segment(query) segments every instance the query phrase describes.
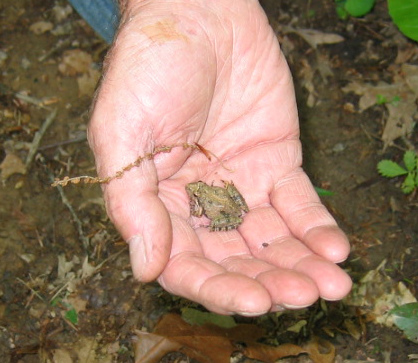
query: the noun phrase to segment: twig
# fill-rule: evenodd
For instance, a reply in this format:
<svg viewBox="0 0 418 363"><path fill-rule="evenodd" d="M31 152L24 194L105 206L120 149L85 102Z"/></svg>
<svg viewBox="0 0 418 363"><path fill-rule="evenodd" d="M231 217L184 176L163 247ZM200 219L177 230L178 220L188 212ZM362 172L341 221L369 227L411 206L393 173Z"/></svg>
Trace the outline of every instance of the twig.
<svg viewBox="0 0 418 363"><path fill-rule="evenodd" d="M43 109L51 109L47 106L58 101L58 98L52 97L42 98L42 99L30 96L17 92L12 95L16 98L27 103L29 103Z"/></svg>
<svg viewBox="0 0 418 363"><path fill-rule="evenodd" d="M102 184L106 184L113 180L122 178L125 173L135 167L138 167L145 160L152 160L157 155L161 153L170 153L173 148L182 147L184 150L189 149L196 150L196 149L200 151L202 147L196 144L182 143L180 144L166 145L162 145L155 148L150 152L146 153L142 156L139 156L136 160L129 164L124 167L113 175L102 178L98 177L88 176L79 176L71 178L67 176L60 180L58 178L50 185L54 187L59 186L67 186L67 184L78 184L82 182L86 184L93 184L97 183Z"/></svg>
<svg viewBox="0 0 418 363"><path fill-rule="evenodd" d="M70 282L74 281L71 279L67 281L59 288L58 289L54 295L49 299L49 302L51 302L59 296L59 295L70 283Z"/></svg>
<svg viewBox="0 0 418 363"><path fill-rule="evenodd" d="M89 246L89 240L85 235L83 231L82 223L78 217L69 201L64 192L62 187L61 186L57 186L59 192L63 203L64 203L69 210L72 217L76 226L79 237L81 240L83 244L84 249L87 251Z"/></svg>
<svg viewBox="0 0 418 363"><path fill-rule="evenodd" d="M25 286L31 291L33 295L37 296L41 301L45 301L41 295L31 287L24 281L21 279L17 277L16 280L21 283Z"/></svg>
<svg viewBox="0 0 418 363"><path fill-rule="evenodd" d="M72 40L71 39L68 39L64 40L60 40L56 45L43 55L38 58L38 62L42 62L61 49L70 45Z"/></svg>
<svg viewBox="0 0 418 363"><path fill-rule="evenodd" d="M72 323L66 318L64 318L63 321L67 324L74 330L77 332L80 330Z"/></svg>
<svg viewBox="0 0 418 363"><path fill-rule="evenodd" d="M103 265L112 260L113 260L125 251L126 251L128 247L127 245L119 251L111 255L107 258L101 262L96 266L96 271L100 269Z"/></svg>
<svg viewBox="0 0 418 363"><path fill-rule="evenodd" d="M113 175L102 178L98 177L83 175L84 176L70 177L66 176L61 179L56 179L51 185L52 187L61 186L65 187L69 184L77 184L81 183L90 184L107 184L113 180L122 178L126 172L131 170L132 168L140 166L143 161L148 160L153 160L155 156L161 153L170 153L175 148L181 147L185 150L189 149L198 151L202 153L211 161L211 156L213 156L220 164L223 168L233 173L233 171L225 166L222 160L212 152L195 142L196 143L184 143L168 145L162 145L155 148L150 152L146 153L142 156L140 156L134 161L113 174Z"/></svg>
<svg viewBox="0 0 418 363"><path fill-rule="evenodd" d="M46 150L48 149L55 148L61 146L68 145L74 143L83 142L87 140L87 135L85 134L82 135L76 138L67 140L60 141L55 143L42 146L37 149L40 151Z"/></svg>
<svg viewBox="0 0 418 363"><path fill-rule="evenodd" d="M35 155L38 150L40 142L45 133L48 128L52 123L54 120L57 113L57 109L54 109L48 116L42 125L40 129L36 132L26 159L25 165L27 169L28 169Z"/></svg>

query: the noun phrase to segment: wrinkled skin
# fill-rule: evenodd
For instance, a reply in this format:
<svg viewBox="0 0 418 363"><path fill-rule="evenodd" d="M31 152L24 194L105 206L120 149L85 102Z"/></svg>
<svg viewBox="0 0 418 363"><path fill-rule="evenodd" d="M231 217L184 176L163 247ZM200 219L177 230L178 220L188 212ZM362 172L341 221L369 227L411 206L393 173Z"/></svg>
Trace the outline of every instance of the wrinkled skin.
<svg viewBox="0 0 418 363"><path fill-rule="evenodd" d="M301 166L302 161L297 112L291 75L276 38L256 0L227 0L149 1L130 0L117 38L107 59L105 73L94 107L89 128L89 141L95 156L99 175L103 177L113 174L156 146L197 142L223 160L225 167L215 159L211 162L201 153L178 148L144 163L103 187L108 214L129 245L133 272L136 278L145 282L156 279L167 291L197 301L216 313L253 316L285 308L300 308L312 304L320 296L329 300L339 300L351 289L351 280L335 263L345 260L350 251L347 238L321 203ZM234 179L250 208L242 225L236 230L225 232L209 232L207 228L192 228L198 224L189 219L189 202L184 185L200 180L209 182Z"/></svg>

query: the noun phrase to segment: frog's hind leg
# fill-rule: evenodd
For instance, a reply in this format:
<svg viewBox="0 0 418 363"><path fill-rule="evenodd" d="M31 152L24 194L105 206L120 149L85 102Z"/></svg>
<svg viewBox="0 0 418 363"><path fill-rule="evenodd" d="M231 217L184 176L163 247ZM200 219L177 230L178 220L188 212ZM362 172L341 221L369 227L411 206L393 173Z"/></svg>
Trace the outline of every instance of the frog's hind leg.
<svg viewBox="0 0 418 363"><path fill-rule="evenodd" d="M226 212L221 212L220 216L212 220L209 226L210 231L229 231L235 229L237 229L239 225L243 222L243 218L236 216L230 216L225 213Z"/></svg>
<svg viewBox="0 0 418 363"><path fill-rule="evenodd" d="M246 212L250 212L247 204L244 198L240 192L238 190L234 184L233 181L227 182L229 181L224 181L222 180L223 183L225 188L230 196L236 204L240 207L242 211Z"/></svg>

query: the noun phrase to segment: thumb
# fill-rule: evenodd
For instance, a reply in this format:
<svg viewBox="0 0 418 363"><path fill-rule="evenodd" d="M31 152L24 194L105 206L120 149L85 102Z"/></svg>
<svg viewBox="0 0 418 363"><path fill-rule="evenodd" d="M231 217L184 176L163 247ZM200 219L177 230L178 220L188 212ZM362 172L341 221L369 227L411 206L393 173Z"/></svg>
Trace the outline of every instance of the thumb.
<svg viewBox="0 0 418 363"><path fill-rule="evenodd" d="M172 233L171 221L165 206L157 195L158 192L156 182L145 188L146 180L139 171L130 170L120 179L114 180L104 187L104 194L108 215L129 245L131 265L134 275L139 281L146 282L156 279L161 274L169 259L171 249Z"/></svg>
<svg viewBox="0 0 418 363"><path fill-rule="evenodd" d="M150 124L142 121L140 116L136 116L138 108L133 107L134 103L125 96L126 105L114 93L113 88L111 92L100 93L94 107L88 130L88 139L95 158L98 175L103 178L112 177L110 182L102 185L108 215L124 239L129 245L131 262L134 275L140 281L146 282L156 279L162 272L168 261L171 249L172 233L171 221L167 210L158 196L158 180L156 168L153 160L145 159L137 166L126 171L126 167L132 164L140 156L152 149L150 139L151 131L145 128ZM112 178L123 170L120 178Z"/></svg>

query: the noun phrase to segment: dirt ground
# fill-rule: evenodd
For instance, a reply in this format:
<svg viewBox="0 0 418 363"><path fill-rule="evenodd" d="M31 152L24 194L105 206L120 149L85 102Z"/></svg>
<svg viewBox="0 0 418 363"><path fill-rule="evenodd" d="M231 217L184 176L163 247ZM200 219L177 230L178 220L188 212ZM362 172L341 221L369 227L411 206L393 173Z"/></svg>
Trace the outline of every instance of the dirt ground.
<svg viewBox="0 0 418 363"><path fill-rule="evenodd" d="M53 178L68 175L94 175L94 161L85 137L89 106L107 47L66 3L60 0L3 0L0 4L0 159L2 183L0 192L0 362L134 362L135 356L132 343L135 329L152 330L161 315L197 305L167 294L156 284L141 285L132 278L127 247L107 218L98 185L72 186L61 189L49 187ZM418 346L405 338L399 330L381 323L375 309L383 296L402 297L397 284L401 282L412 296L417 296L417 194L404 195L400 188L401 179L387 179L379 176L375 165L384 158L401 162L403 152L417 144L417 134L410 131L417 119L416 100L405 87L405 64L418 66L418 44L403 37L389 18L385 1L378 1L372 13L361 19L340 20L336 15L334 1L266 0L263 4L285 52L295 80L304 149L304 166L316 186L332 191L333 195L323 197L324 202L349 236L353 246L351 256L344 266L358 286L369 271L376 271L377 286L369 292L367 303L357 304L354 296L343 302L321 303L303 311L252 319L237 318L237 321L262 326L267 332L262 340L266 343L275 344L290 342L299 345L315 336L325 339L335 348L337 362L407 362L409 354L418 353ZM397 92L401 99L411 101L413 112L399 117L393 130L387 124L394 117L388 104L361 105L365 94L386 93L386 85L398 85ZM302 320L308 323L296 333L289 328ZM302 356L285 362L310 362L309 358ZM35 138L51 120L38 144ZM306 33L302 29L313 29L319 33Z"/></svg>

